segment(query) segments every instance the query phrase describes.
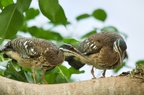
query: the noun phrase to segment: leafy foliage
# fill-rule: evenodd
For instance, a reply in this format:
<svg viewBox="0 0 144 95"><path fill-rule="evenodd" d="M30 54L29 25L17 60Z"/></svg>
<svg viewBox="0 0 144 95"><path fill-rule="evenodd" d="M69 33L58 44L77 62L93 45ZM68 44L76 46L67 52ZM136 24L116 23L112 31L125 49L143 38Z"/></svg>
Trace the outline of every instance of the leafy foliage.
<svg viewBox="0 0 144 95"><path fill-rule="evenodd" d="M18 0L15 4L13 0L0 0L0 7L1 11L0 16L0 35L1 41L0 39L0 44L8 39L16 38L18 35L18 33L27 33L31 35L33 37L39 38L43 38L49 40L54 41L58 44L64 43L68 43L78 47L79 41L89 36L98 32L108 31L119 32L119 30L113 26L106 26L100 29L98 28L97 27L89 31L81 37L78 40L73 38L67 37L65 37L58 32L60 31L56 31L52 29L47 29L33 25L34 26L29 26L29 22L34 19L40 15L42 15L48 18L48 23L45 23L50 26L53 26L54 29L56 26L65 25L63 26L69 25L67 24L72 25L71 22L68 22L65 13L63 9L59 3L58 0L39 0L39 8L41 9L35 9L29 6L31 5L32 0ZM33 83L32 73L32 69L28 68L24 68L16 64L8 59L3 59L2 55L0 53L0 64L1 66L4 61L7 65L4 70L0 70L0 75L6 77L16 80L20 81ZM85 72L83 71L76 70L72 67L68 68L64 65L60 65L52 70L46 72L45 77L45 78L50 84L57 83L71 82L72 81L71 76L74 74L80 74ZM76 17L76 21L80 21L85 19L88 18L94 18L103 22L106 20L107 16L106 12L102 9L96 9L90 14L80 14L80 15ZM37 73L37 80L39 83L43 83L41 79L40 78L42 71L38 70ZM117 73L121 68L121 67L116 70Z"/></svg>
<svg viewBox="0 0 144 95"><path fill-rule="evenodd" d="M107 16L106 12L102 9L98 9L94 11L92 15L93 15L93 17L101 21L105 21L107 17Z"/></svg>
<svg viewBox="0 0 144 95"><path fill-rule="evenodd" d="M1 70L0 74L5 77L16 80L26 82L34 83L32 76L32 69L30 68L24 68L10 61L9 60L7 67L6 65L6 70ZM70 82L71 80L72 73L73 74L77 74L84 73L84 71L75 70L75 69L71 67L69 68L66 67L62 65L61 65L57 67L52 70L46 72L45 77L45 78L48 82L49 84L58 83ZM39 83L43 83L43 82L40 77L41 77L42 72L41 70L37 70L37 82Z"/></svg>
<svg viewBox="0 0 144 95"><path fill-rule="evenodd" d="M64 38L63 41L65 43L71 44L75 46L78 46L79 42L78 40L71 38Z"/></svg>
<svg viewBox="0 0 144 95"><path fill-rule="evenodd" d="M0 27L1 25L0 30L0 37L4 39L5 38L11 38L15 36L19 28L22 26L23 22L23 16L17 9L16 4L11 4L13 5L8 5L8 6L4 8L5 9L1 11L3 12L0 14ZM14 32L11 31L12 29L13 31Z"/></svg>
<svg viewBox="0 0 144 95"><path fill-rule="evenodd" d="M77 22L78 21L89 17L92 15L87 14L83 14L76 17Z"/></svg>
<svg viewBox="0 0 144 95"><path fill-rule="evenodd" d="M3 9L3 7L7 7L6 6L14 3L13 0L0 0L0 8Z"/></svg>
<svg viewBox="0 0 144 95"><path fill-rule="evenodd" d="M67 21L67 19L61 6L59 5L58 0L39 0L39 4L41 11L43 14L44 15L49 19L52 20L50 21L57 24L61 23L60 24L66 25Z"/></svg>
<svg viewBox="0 0 144 95"><path fill-rule="evenodd" d="M77 22L78 21L88 18L93 17L97 20L99 20L103 22L106 20L107 16L106 12L102 9L97 9L93 11L92 14L86 14L88 13L82 14L76 17Z"/></svg>
<svg viewBox="0 0 144 95"><path fill-rule="evenodd" d="M26 21L29 20L33 19L40 14L39 10L38 9L30 8L28 8L30 9L26 11L26 16L25 17Z"/></svg>
<svg viewBox="0 0 144 95"><path fill-rule="evenodd" d="M144 64L144 60L140 60L136 62L136 65Z"/></svg>
<svg viewBox="0 0 144 95"><path fill-rule="evenodd" d="M20 10L18 11L22 13L28 10L31 3L31 0L17 0L16 7L17 5L17 9Z"/></svg>
<svg viewBox="0 0 144 95"><path fill-rule="evenodd" d="M93 34L96 34L97 33L96 29L95 29L91 31L81 37L82 38L86 38Z"/></svg>
<svg viewBox="0 0 144 95"><path fill-rule="evenodd" d="M54 40L61 41L63 39L61 35L58 33L51 30L46 30L42 28L39 28L35 26L29 27L26 26L22 28L21 31L30 33L32 35L39 38L43 38L49 40Z"/></svg>

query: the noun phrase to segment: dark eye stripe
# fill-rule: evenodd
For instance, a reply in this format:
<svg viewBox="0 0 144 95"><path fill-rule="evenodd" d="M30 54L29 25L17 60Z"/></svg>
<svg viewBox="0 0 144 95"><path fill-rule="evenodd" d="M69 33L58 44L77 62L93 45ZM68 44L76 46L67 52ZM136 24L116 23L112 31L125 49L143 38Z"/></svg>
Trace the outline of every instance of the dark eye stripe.
<svg viewBox="0 0 144 95"><path fill-rule="evenodd" d="M122 51L125 51L127 48L127 46L124 40L119 40L118 46L119 46Z"/></svg>
<svg viewBox="0 0 144 95"><path fill-rule="evenodd" d="M116 39L116 44L117 48L121 55L124 51L125 51L127 47L125 41L120 39L118 39L117 41Z"/></svg>

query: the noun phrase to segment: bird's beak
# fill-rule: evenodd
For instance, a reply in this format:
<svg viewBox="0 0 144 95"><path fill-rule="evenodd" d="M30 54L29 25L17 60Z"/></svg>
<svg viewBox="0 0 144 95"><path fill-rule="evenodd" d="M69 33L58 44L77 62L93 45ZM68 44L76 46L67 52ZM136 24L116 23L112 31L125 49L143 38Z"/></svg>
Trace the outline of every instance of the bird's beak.
<svg viewBox="0 0 144 95"><path fill-rule="evenodd" d="M67 56L74 56L75 58L80 60L81 62L86 63L91 63L91 61L84 55L78 50L74 47L69 48L67 47L60 47L59 49L64 52L64 55ZM65 46L66 46L66 45L65 44ZM67 44L67 46L68 46L68 45Z"/></svg>
<svg viewBox="0 0 144 95"><path fill-rule="evenodd" d="M120 52L121 59L120 60L120 64L122 64L125 57L125 55L126 51L125 51L121 53Z"/></svg>
<svg viewBox="0 0 144 95"><path fill-rule="evenodd" d="M122 65L124 57L123 58L123 54L118 53L119 55L120 60L119 58L119 64Z"/></svg>

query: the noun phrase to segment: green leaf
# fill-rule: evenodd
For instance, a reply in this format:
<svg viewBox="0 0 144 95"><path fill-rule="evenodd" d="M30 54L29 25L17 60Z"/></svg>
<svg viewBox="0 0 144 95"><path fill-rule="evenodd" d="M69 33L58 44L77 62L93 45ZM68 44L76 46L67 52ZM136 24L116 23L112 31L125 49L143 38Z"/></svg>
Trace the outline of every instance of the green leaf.
<svg viewBox="0 0 144 95"><path fill-rule="evenodd" d="M34 19L35 17L39 15L39 13L40 13L38 9L30 8L30 9L26 11L26 20Z"/></svg>
<svg viewBox="0 0 144 95"><path fill-rule="evenodd" d="M4 71L0 70L0 76L3 76L3 72Z"/></svg>
<svg viewBox="0 0 144 95"><path fill-rule="evenodd" d="M66 71L67 74L68 69L64 66L61 65L51 70L46 72L45 77L45 78L48 82L50 84L58 83L62 83L67 82L67 77L64 72Z"/></svg>
<svg viewBox="0 0 144 95"><path fill-rule="evenodd" d="M114 70L115 74L116 73L123 68L126 64L126 62L122 62L124 63L120 66L119 66L115 69Z"/></svg>
<svg viewBox="0 0 144 95"><path fill-rule="evenodd" d="M29 7L31 3L31 0L17 0L16 6L17 4L17 9L22 13L28 10Z"/></svg>
<svg viewBox="0 0 144 95"><path fill-rule="evenodd" d="M100 30L103 32L119 32L117 28L113 26L107 26L103 28Z"/></svg>
<svg viewBox="0 0 144 95"><path fill-rule="evenodd" d="M97 33L96 29L95 29L91 31L81 37L82 38L86 38L93 34L96 34Z"/></svg>
<svg viewBox="0 0 144 95"><path fill-rule="evenodd" d="M32 83L34 83L34 81L32 77L32 73L31 73L24 71L23 70L24 74L25 78L26 77L27 82Z"/></svg>
<svg viewBox="0 0 144 95"><path fill-rule="evenodd" d="M61 6L59 5L58 0L39 0L39 3L40 9L43 14L44 15L50 20L52 20L50 21L56 24L61 24L66 25L67 21L67 19L63 10Z"/></svg>
<svg viewBox="0 0 144 95"><path fill-rule="evenodd" d="M86 72L84 70L80 71L75 69L72 67L71 68L70 66L69 71L71 75L74 74L80 74Z"/></svg>
<svg viewBox="0 0 144 95"><path fill-rule="evenodd" d="M66 69L68 68L62 65L61 65L57 68L59 68L59 73L61 77L68 79L70 79L70 77L71 77L68 69Z"/></svg>
<svg viewBox="0 0 144 95"><path fill-rule="evenodd" d="M2 11L3 8L3 6L0 0L0 8Z"/></svg>
<svg viewBox="0 0 144 95"><path fill-rule="evenodd" d="M1 9L2 7L6 7L6 6L14 3L13 0L0 0L0 3L1 7L0 5Z"/></svg>
<svg viewBox="0 0 144 95"><path fill-rule="evenodd" d="M116 27L112 26L105 26L107 27L103 27L101 30L101 32L116 32L122 35L123 35L124 39L125 38L129 37L124 33L119 31Z"/></svg>
<svg viewBox="0 0 144 95"><path fill-rule="evenodd" d="M51 69L45 72L47 73L44 74L54 74L59 72L59 69L55 67L56 68Z"/></svg>
<svg viewBox="0 0 144 95"><path fill-rule="evenodd" d="M136 62L136 65L144 64L144 60L140 60Z"/></svg>
<svg viewBox="0 0 144 95"><path fill-rule="evenodd" d="M76 17L76 19L77 21L88 18L89 17L91 16L88 14L83 14Z"/></svg>
<svg viewBox="0 0 144 95"><path fill-rule="evenodd" d="M55 69L49 70L45 73L45 78L49 84L54 84L56 82L56 78L58 75L59 69L57 68L53 68Z"/></svg>
<svg viewBox="0 0 144 95"><path fill-rule="evenodd" d="M6 70L4 72L4 76L12 79L20 81L27 82L26 78L23 71L22 70L18 71L17 71L12 63L9 63L7 66Z"/></svg>
<svg viewBox="0 0 144 95"><path fill-rule="evenodd" d="M56 84L61 83L68 83L70 81L58 74L56 78L55 84L56 82Z"/></svg>
<svg viewBox="0 0 144 95"><path fill-rule="evenodd" d="M102 9L98 9L96 10L92 13L92 14L94 18L104 22L106 20L107 16L106 12Z"/></svg>
<svg viewBox="0 0 144 95"><path fill-rule="evenodd" d="M79 41L73 38L64 38L63 41L65 43L71 44L75 46L77 46L79 43Z"/></svg>
<svg viewBox="0 0 144 95"><path fill-rule="evenodd" d="M63 40L62 36L58 33L56 32L54 32L50 30L45 30L41 28L39 28L35 26L28 28L28 30L27 31L32 35L38 38L43 38L49 40L55 40L59 41Z"/></svg>
<svg viewBox="0 0 144 95"><path fill-rule="evenodd" d="M62 25L59 23L54 23L50 21L47 23L50 24L54 26L54 27ZM67 21L66 25L70 25L72 23L68 22Z"/></svg>
<svg viewBox="0 0 144 95"><path fill-rule="evenodd" d="M56 73L52 74L54 73L50 74L46 74L45 77L46 81L47 79L48 84L54 84L56 82L56 78L58 74Z"/></svg>
<svg viewBox="0 0 144 95"><path fill-rule="evenodd" d="M15 4L14 4L7 6L2 12L1 14L0 12L0 37L4 39L7 38L13 38L17 32L20 27L22 26L23 22L23 16L17 9Z"/></svg>

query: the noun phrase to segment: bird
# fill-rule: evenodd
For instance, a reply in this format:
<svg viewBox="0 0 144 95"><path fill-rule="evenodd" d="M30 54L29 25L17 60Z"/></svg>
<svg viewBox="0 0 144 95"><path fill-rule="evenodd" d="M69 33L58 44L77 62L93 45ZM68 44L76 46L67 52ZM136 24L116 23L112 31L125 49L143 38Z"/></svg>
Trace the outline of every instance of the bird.
<svg viewBox="0 0 144 95"><path fill-rule="evenodd" d="M91 35L86 39L82 42L80 44L77 49L77 51L81 52L82 55L86 57L85 58L89 60L89 61L82 60L84 61L78 60L80 59L79 56L67 56L65 59L70 65L76 69L80 69L82 67L86 64L90 65L92 66L91 73L94 79L95 78L96 78L94 74L94 67L98 69L104 70L103 71L102 76L105 77L106 70L109 69L113 69L121 65L122 65L124 59L126 55L126 51L127 47L126 43L122 37L122 36L117 33L113 32L102 32L98 33Z"/></svg>
<svg viewBox="0 0 144 95"><path fill-rule="evenodd" d="M35 84L36 82L37 84L36 79L36 70L41 70L43 71L41 77L41 78L45 84L49 83L44 79L45 72L53 69L57 66L61 64L62 64L63 60L64 62L65 56L72 56L77 55L81 56L81 58L85 59L84 56L71 45L66 45L69 47L59 47L55 45L55 44L50 41L40 38L27 38L23 37L21 38L16 38L12 40L11 40L5 45L0 47L0 53L3 53L3 57L7 58L11 58L13 60L11 61L16 61L19 65L25 68L32 68L33 72L32 71L32 76Z"/></svg>
<svg viewBox="0 0 144 95"><path fill-rule="evenodd" d="M3 56L6 57L11 58L13 60L17 61L17 63L21 66L25 68L32 68L33 72L32 74L34 82L35 84L36 82L36 70L41 70L43 71L41 77L41 79L45 82L43 83L47 83L47 82L44 77L45 72L48 70L50 70L61 64L64 60L64 55L63 51L59 50L59 49L56 45L51 42L50 41L39 38L27 38L21 37L23 38L17 38L10 41L4 46L1 46L0 48L0 52L3 52Z"/></svg>

